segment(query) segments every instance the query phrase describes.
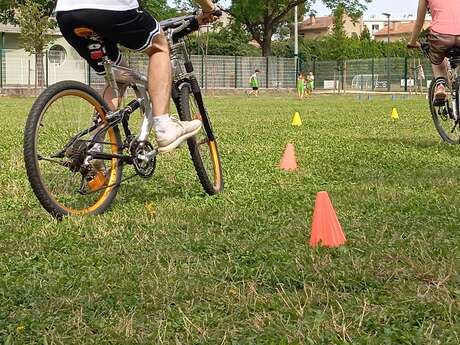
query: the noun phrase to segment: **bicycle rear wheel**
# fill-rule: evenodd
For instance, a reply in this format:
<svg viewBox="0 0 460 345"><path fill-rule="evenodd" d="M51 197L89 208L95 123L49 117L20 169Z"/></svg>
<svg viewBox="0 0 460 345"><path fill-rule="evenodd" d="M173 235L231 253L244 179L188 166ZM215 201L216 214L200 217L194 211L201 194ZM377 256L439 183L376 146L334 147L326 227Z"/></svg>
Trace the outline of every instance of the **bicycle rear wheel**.
<svg viewBox="0 0 460 345"><path fill-rule="evenodd" d="M454 90L447 88L448 97L443 105L435 105L433 101L438 78L431 83L429 91L428 99L433 121L436 129L443 141L444 141L450 144L460 144L460 123L458 118L456 119L454 115L454 106L457 107L457 115L458 113L458 106L459 84L460 80L457 80L454 84ZM455 99L456 104L452 104L451 100Z"/></svg>
<svg viewBox="0 0 460 345"><path fill-rule="evenodd" d="M72 81L64 81L49 87L38 97L29 114L25 130L24 143L24 156L28 177L33 190L41 204L50 214L59 219L68 215L78 215L99 214L106 210L115 198L122 176L122 165L119 159L103 160L91 159L91 152L114 154L120 154L122 145L119 130L115 126L101 130L106 120L108 107L99 94L84 84Z"/></svg>
<svg viewBox="0 0 460 345"><path fill-rule="evenodd" d="M203 126L201 131L195 136L188 140L188 145L191 157L195 167L199 180L207 194L212 195L218 194L223 190L224 186L221 161L218 149L216 138L210 139L210 133L207 133ZM190 121L194 119L202 119L195 97L191 90L193 89L189 83L185 83L180 86L180 104L178 108L179 116L182 121Z"/></svg>

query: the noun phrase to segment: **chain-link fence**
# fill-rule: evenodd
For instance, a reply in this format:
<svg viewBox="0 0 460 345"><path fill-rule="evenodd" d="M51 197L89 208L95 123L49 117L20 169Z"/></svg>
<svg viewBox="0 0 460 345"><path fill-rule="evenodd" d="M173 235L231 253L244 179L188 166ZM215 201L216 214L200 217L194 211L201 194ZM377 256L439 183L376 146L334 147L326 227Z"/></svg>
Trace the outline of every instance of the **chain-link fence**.
<svg viewBox="0 0 460 345"><path fill-rule="evenodd" d="M249 87L249 79L256 69L260 70L259 79L261 88L278 89L293 89L296 84L296 74L299 70L305 73L312 71L315 77L315 88L320 90L333 91L354 91L359 92L376 91L407 92L416 91L426 91L432 79L431 67L426 59L393 58L385 59L348 60L343 62L331 61L319 61L299 62L298 67L294 58L268 57L208 56L197 56L193 55L192 60L197 78L201 86L206 89L241 89ZM104 85L104 79L91 71L87 63L79 58L71 58L59 52L46 52L41 61L43 67L39 68L36 57L17 50L0 50L0 89L37 88L49 85L62 80L77 80L96 87ZM129 54L125 56L131 67L145 73L147 72L148 60L146 56L138 54Z"/></svg>
<svg viewBox="0 0 460 345"><path fill-rule="evenodd" d="M426 59L414 58L381 58L379 59L347 60L342 62L334 61L313 61L300 63L300 70L305 73L312 72L315 76L315 88L323 90L346 91L360 91L364 92L368 91L411 92L425 92L429 86L433 77L430 63Z"/></svg>
<svg viewBox="0 0 460 345"><path fill-rule="evenodd" d="M260 70L259 77L261 88L273 88L286 89L295 87L296 73L296 66L295 59L272 57L267 58L257 57L217 56L192 56L192 61L198 81L203 88L214 89L224 89L245 88L249 87L249 79L256 69ZM105 84L104 78L99 76L89 68L88 64L83 59L72 59L54 52L46 52L42 59L43 68L39 68L36 57L17 50L0 50L0 89L33 88L50 85L62 80L77 80L96 87ZM138 54L125 55L129 66L147 74L148 62L148 57ZM43 74L39 70L43 70Z"/></svg>

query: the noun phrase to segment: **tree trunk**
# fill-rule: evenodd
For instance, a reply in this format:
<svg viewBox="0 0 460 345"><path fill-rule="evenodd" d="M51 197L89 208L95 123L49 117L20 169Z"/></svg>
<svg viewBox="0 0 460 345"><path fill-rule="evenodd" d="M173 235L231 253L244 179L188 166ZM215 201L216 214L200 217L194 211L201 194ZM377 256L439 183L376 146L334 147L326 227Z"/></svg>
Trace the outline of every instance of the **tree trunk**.
<svg viewBox="0 0 460 345"><path fill-rule="evenodd" d="M272 54L272 42L273 30L270 26L269 28L266 28L263 34L262 51L263 56L266 57L271 56Z"/></svg>
<svg viewBox="0 0 460 345"><path fill-rule="evenodd" d="M39 88L43 88L45 83L44 84L45 78L45 73L44 69L43 56L44 56L43 52L42 52L35 54L35 60L36 76L35 85Z"/></svg>

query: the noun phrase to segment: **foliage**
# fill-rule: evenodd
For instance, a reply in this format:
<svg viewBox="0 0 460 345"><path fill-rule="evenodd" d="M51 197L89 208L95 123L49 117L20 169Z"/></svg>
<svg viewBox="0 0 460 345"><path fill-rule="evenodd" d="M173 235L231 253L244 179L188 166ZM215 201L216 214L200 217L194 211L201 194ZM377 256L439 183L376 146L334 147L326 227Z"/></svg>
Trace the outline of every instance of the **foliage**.
<svg viewBox="0 0 460 345"><path fill-rule="evenodd" d="M371 35L369 30L367 26L364 26L364 27L361 33L360 38L361 41L371 41Z"/></svg>
<svg viewBox="0 0 460 345"><path fill-rule="evenodd" d="M228 12L242 25L249 31L254 39L261 45L263 56L267 56L271 55L272 45L272 37L283 25L293 17L292 11L295 6L302 6L301 10L306 13L311 10L311 6L314 1L308 0L233 0ZM322 0L329 8L334 9L340 6L353 17L359 16L365 8L364 3L370 2L370 0Z"/></svg>
<svg viewBox="0 0 460 345"><path fill-rule="evenodd" d="M4 23L18 24L19 8L24 5L29 1L27 0L0 0L0 21ZM55 0L34 0L33 3L41 8L43 15L47 17L50 16L55 6Z"/></svg>
<svg viewBox="0 0 460 345"><path fill-rule="evenodd" d="M52 35L50 35L50 30L55 29L55 22L51 21L49 17L47 16L44 8L40 4L35 1L30 0L26 0L24 4L19 7L19 13L16 18L21 28L21 40L25 51L31 54L41 54L45 48L53 39Z"/></svg>
<svg viewBox="0 0 460 345"><path fill-rule="evenodd" d="M404 41L390 43L389 45L385 42L379 42L372 40L357 38L345 38L340 47L340 51L338 53L337 44L337 40L330 36L323 39L309 40L301 40L299 46L299 55L301 59L305 61L316 60L320 61L331 60L359 59L374 58L381 58L387 56L387 50L390 57L417 57L422 55L419 51L408 50ZM273 52L275 56L290 57L294 56L293 48L294 42L290 39L274 43Z"/></svg>
<svg viewBox="0 0 460 345"><path fill-rule="evenodd" d="M140 2L141 6L142 6L150 12L156 19L161 20L162 20L176 16L178 13L176 9L169 6L166 0L141 0Z"/></svg>
<svg viewBox="0 0 460 345"><path fill-rule="evenodd" d="M232 24L224 28L220 25L214 26L212 31L198 35L189 36L189 46L191 53L200 55L206 52L210 55L247 56L260 56L260 49L257 48L248 43L251 39L250 35L238 25Z"/></svg>
<svg viewBox="0 0 460 345"><path fill-rule="evenodd" d="M19 10L16 19L21 28L21 39L24 50L31 54L35 54L37 70L36 73L36 82L39 87L44 85L44 79L43 52L49 43L53 42L53 36L50 34L51 30L55 28L56 23L50 19L44 6L37 2L32 0L26 0L23 4L19 5Z"/></svg>

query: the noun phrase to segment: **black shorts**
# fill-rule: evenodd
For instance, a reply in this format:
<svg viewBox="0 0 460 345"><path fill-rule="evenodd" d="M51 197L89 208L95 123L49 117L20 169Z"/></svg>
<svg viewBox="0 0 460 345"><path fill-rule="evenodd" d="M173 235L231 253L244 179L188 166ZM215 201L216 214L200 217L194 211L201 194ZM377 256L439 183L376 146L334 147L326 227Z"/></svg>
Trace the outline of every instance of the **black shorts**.
<svg viewBox="0 0 460 345"><path fill-rule="evenodd" d="M98 74L102 75L106 74L104 68L99 61L91 59L89 46L95 42L85 38L79 37L74 33L74 29L83 27L91 29L104 39L108 57L117 65L121 62L122 57L117 45L118 43L127 48L138 51L143 51L150 47L154 37L160 33L161 28L158 22L147 12L140 9L136 9L125 11L115 11L91 9L84 9L80 10L57 12L57 19L59 27L64 37L89 64Z"/></svg>
<svg viewBox="0 0 460 345"><path fill-rule="evenodd" d="M255 91L258 91L260 89L257 87L253 87L251 88Z"/></svg>

